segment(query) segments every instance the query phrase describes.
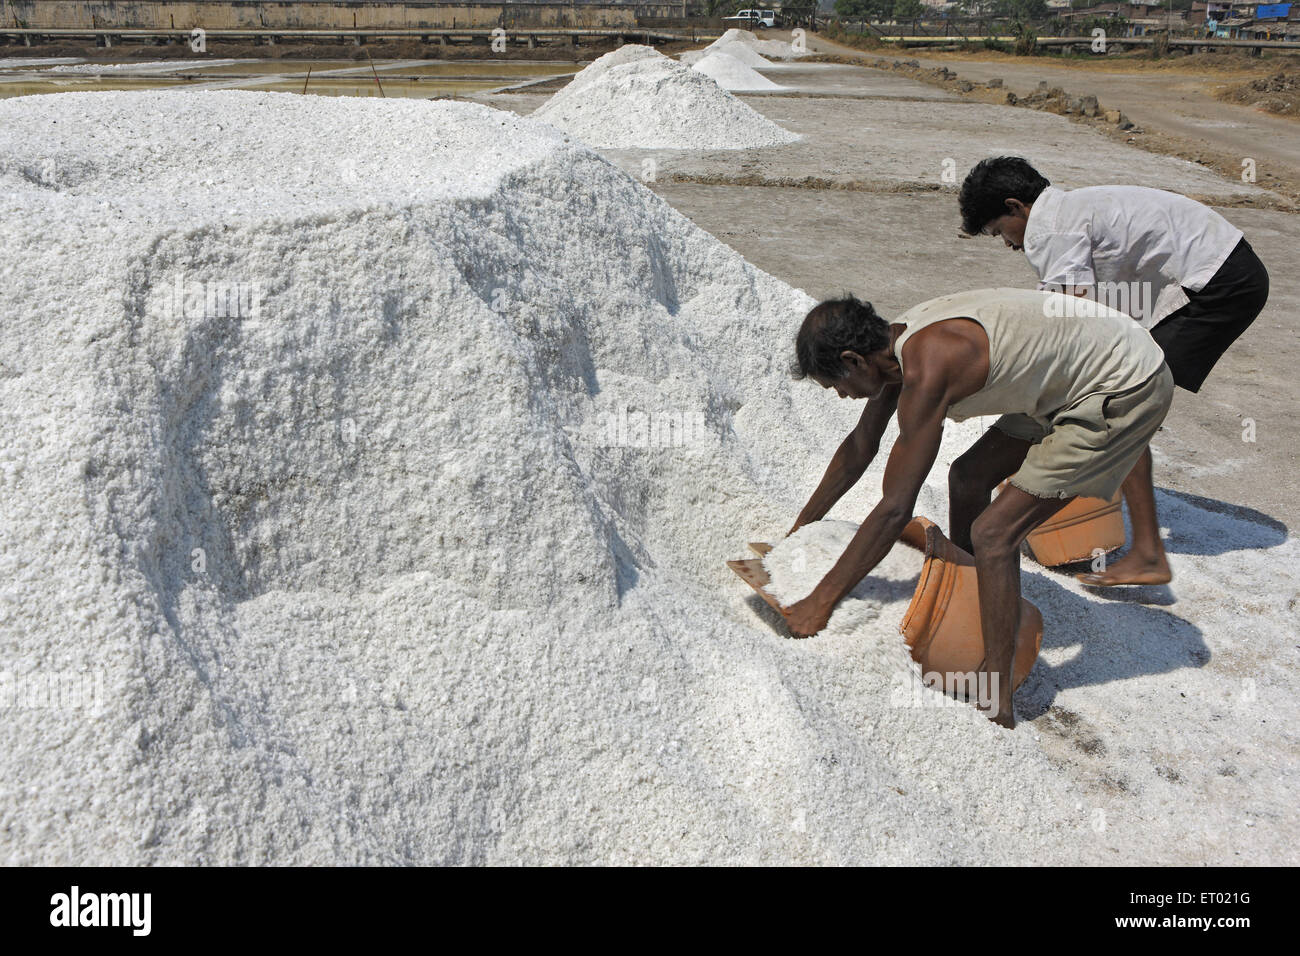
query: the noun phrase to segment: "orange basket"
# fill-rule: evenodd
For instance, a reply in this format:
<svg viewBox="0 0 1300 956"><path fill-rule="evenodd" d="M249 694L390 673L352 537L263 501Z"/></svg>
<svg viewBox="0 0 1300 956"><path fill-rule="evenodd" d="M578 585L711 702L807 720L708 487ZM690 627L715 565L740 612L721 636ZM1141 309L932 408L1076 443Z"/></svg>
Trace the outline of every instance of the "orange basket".
<svg viewBox="0 0 1300 956"><path fill-rule="evenodd" d="M918 517L909 524L900 540L924 551L925 560L915 592L900 628L913 658L921 667L923 676L939 674L946 694L955 691L954 675L964 675L979 670L985 659L979 607L978 588L974 558L945 537L937 526L927 519ZM1021 597L1021 618L1013 664L1013 688L1019 688L1032 669L1040 652L1043 629L1042 615L1032 603Z"/></svg>
<svg viewBox="0 0 1300 956"><path fill-rule="evenodd" d="M1078 497L1028 535L1026 543L1032 556L1043 566L1055 566L1093 558L1097 551L1108 553L1123 546L1126 540L1120 494L1118 491L1110 500Z"/></svg>

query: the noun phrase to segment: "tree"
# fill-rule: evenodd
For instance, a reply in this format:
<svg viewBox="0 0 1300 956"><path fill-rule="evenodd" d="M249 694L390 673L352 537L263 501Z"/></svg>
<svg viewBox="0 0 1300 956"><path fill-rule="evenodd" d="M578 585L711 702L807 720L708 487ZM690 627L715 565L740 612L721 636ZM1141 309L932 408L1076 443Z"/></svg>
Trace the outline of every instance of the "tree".
<svg viewBox="0 0 1300 956"><path fill-rule="evenodd" d="M847 20L880 21L889 17L892 12L894 0L835 0L834 10L837 15Z"/></svg>
<svg viewBox="0 0 1300 956"><path fill-rule="evenodd" d="M926 12L926 6L919 0L895 0L892 13L895 20L912 20L921 18Z"/></svg>
<svg viewBox="0 0 1300 956"><path fill-rule="evenodd" d="M1046 0L996 0L993 6L995 16L1021 20L1036 20L1045 18L1047 14L1047 7Z"/></svg>

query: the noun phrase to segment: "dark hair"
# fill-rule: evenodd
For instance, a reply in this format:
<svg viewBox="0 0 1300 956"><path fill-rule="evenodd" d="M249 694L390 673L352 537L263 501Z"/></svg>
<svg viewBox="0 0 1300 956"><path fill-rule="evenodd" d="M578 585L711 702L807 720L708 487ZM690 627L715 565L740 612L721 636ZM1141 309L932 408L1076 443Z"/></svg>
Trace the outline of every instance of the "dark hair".
<svg viewBox="0 0 1300 956"><path fill-rule="evenodd" d="M962 230L971 235L978 235L990 221L1006 214L1005 199L1014 198L1027 205L1032 204L1051 183L1021 157L1004 156L987 158L979 162L965 178L959 193L959 203L962 219Z"/></svg>
<svg viewBox="0 0 1300 956"><path fill-rule="evenodd" d="M850 351L864 356L887 347L890 339L888 322L878 315L870 303L861 301L851 294L840 298L823 301L810 310L802 324L796 338L796 360L791 369L793 376L800 379L816 376L829 379L839 378L846 373L841 357L841 352Z"/></svg>

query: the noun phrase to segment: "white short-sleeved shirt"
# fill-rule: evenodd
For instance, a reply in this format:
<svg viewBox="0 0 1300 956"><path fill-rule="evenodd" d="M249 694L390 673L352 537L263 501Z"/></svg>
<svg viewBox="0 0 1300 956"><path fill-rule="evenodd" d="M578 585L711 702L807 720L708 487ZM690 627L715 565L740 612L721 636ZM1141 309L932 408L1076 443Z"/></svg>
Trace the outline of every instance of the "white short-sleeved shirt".
<svg viewBox="0 0 1300 956"><path fill-rule="evenodd" d="M1023 249L1040 279L1040 288L1091 287L1097 299L1132 316L1147 330L1189 301L1184 289L1198 292L1213 277L1244 234L1211 208L1180 195L1148 187L1124 186L1098 186L1065 191L1048 186L1032 204L1025 231Z"/></svg>

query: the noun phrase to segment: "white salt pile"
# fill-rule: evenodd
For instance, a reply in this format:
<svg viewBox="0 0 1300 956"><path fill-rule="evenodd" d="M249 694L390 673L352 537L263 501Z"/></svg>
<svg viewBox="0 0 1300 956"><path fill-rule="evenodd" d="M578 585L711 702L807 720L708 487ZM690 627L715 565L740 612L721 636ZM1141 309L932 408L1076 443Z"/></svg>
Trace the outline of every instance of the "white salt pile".
<svg viewBox="0 0 1300 956"><path fill-rule="evenodd" d="M809 485L811 452L849 428L854 411L787 380L788 343L809 298L754 268L615 167L546 126L472 104L234 92L61 94L0 102L0 238L4 243L0 367L0 643L10 696L0 728L0 838L7 863L779 862L965 862L1078 858L1078 816L1030 736L1005 734L974 713L892 705L881 654L897 658L896 623L850 637L792 643L762 624L721 562L728 544L785 524ZM34 691L59 675L94 675L77 704Z"/></svg>
<svg viewBox="0 0 1300 956"><path fill-rule="evenodd" d="M788 60L805 54L801 51L796 51L790 42L762 39L753 32L731 27L705 49L710 50L727 48L733 45L741 45L764 57Z"/></svg>
<svg viewBox="0 0 1300 956"><path fill-rule="evenodd" d="M706 58L718 53L724 53L752 68L772 68L774 64L756 52L752 47L740 42L733 42L720 46L712 45L702 50L694 51L689 51L680 55L679 62L685 65L694 66Z"/></svg>
<svg viewBox="0 0 1300 956"><path fill-rule="evenodd" d="M663 55L650 46L637 44L626 44L597 58L580 71L565 87L571 92L575 92L593 83L613 67L648 60L653 61L664 59Z"/></svg>
<svg viewBox="0 0 1300 956"><path fill-rule="evenodd" d="M708 76L724 89L756 91L761 90L778 90L783 88L726 53L715 52L695 63L691 68Z"/></svg>
<svg viewBox="0 0 1300 956"><path fill-rule="evenodd" d="M786 529L861 408L787 377L790 342L809 297L754 268L610 163L545 125L468 103L232 92L59 94L0 101L0 513L0 856L6 863L1052 863L1259 859L1261 846L1290 847L1294 785L1276 759L1298 717L1288 681L1297 550L1283 532L1161 495L1185 600L1171 612L1089 596L1070 580L1027 569L1026 592L1050 622L1039 667L1021 692L1022 706L1063 712L1061 734L1089 734L1085 753L1038 721L1009 732L921 687L897 631L920 556L893 553L818 638L796 642L721 561ZM770 556L778 588L804 589L851 530L825 522L802 531ZM916 510L938 519L946 513L946 465L980 433L973 421L951 426ZM859 518L878 494L882 459L842 507ZM1232 669L1252 677L1250 700L1222 699ZM1188 662L1197 647L1226 658L1228 672Z"/></svg>
<svg viewBox="0 0 1300 956"><path fill-rule="evenodd" d="M799 135L786 131L726 91L710 78L648 48L649 55L623 47L594 61L531 115L567 132L591 146L602 148L681 149L744 149L785 144L799 139Z"/></svg>
<svg viewBox="0 0 1300 956"><path fill-rule="evenodd" d="M796 50L792 44L785 41L758 39L748 45L764 57L785 60L793 59L805 55L804 51Z"/></svg>
<svg viewBox="0 0 1300 956"><path fill-rule="evenodd" d="M854 523L838 520L825 520L809 524L776 543L763 562L771 578L767 590L786 608L809 595L844 553L858 528ZM889 605L896 612L900 596L905 609L924 559L918 552L901 545L895 547L876 569L838 604L824 633L852 635L879 617L883 607ZM908 670L910 658L900 637L900 641L884 640L875 649L896 669Z"/></svg>
<svg viewBox="0 0 1300 956"><path fill-rule="evenodd" d="M757 42L758 38L754 32L738 28L729 28L719 37L710 44L708 48L714 48L722 46L729 43L736 42L750 44Z"/></svg>
<svg viewBox="0 0 1300 956"><path fill-rule="evenodd" d="M748 66L756 68L771 67L773 64L747 44L739 42L731 42L712 46L703 51L707 56L719 54L725 54Z"/></svg>

